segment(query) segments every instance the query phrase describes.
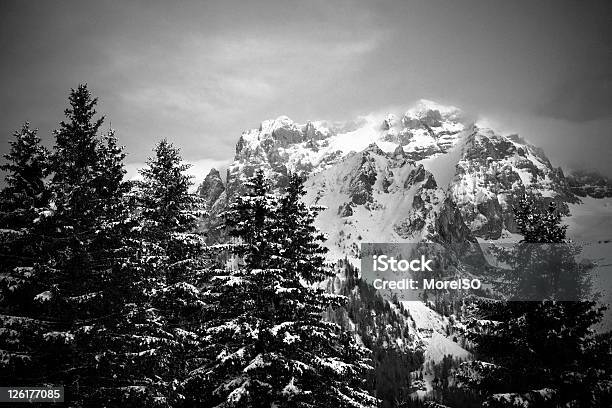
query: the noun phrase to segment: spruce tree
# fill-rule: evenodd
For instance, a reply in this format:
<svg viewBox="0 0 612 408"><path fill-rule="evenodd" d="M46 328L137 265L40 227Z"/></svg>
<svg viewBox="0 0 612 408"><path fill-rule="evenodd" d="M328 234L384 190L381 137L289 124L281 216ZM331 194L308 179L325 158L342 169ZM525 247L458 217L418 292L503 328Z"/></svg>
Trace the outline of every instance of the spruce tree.
<svg viewBox="0 0 612 408"><path fill-rule="evenodd" d="M204 304L200 290L207 276L206 270L207 260L203 235L198 231L200 219L204 216L202 199L188 191L192 185L191 177L184 173L190 167L182 161L179 150L166 140L162 140L154 149L154 156L148 159L146 168L140 171L143 179L138 186L138 195L140 211L140 230L143 240L158 248L162 257L159 265L164 283L163 288L155 297L154 303L163 315L173 340L166 348L171 358L164 374L171 380L176 380L173 397L174 403L181 403L184 395L178 385L179 379L184 378L188 370L193 369L200 356L199 330L202 324Z"/></svg>
<svg viewBox="0 0 612 408"><path fill-rule="evenodd" d="M41 141L37 134L37 129L31 129L29 122L26 122L19 131L14 132L9 153L4 156L6 163L0 166L0 169L7 173L5 178L6 184L1 193L0 197L1 223L12 228L28 228L38 216L38 212L46 203L48 199L48 190L45 184L45 178L47 174L49 152L41 145Z"/></svg>
<svg viewBox="0 0 612 408"><path fill-rule="evenodd" d="M524 196L518 203L514 211L514 219L523 237L523 242L528 243L562 243L566 241L566 234L567 226L561 224L561 213L558 211L553 201L549 203L546 209L532 198L528 196Z"/></svg>
<svg viewBox="0 0 612 408"><path fill-rule="evenodd" d="M596 334L593 327L601 321L604 309L592 301L563 301L513 302L478 299L468 307L468 337L475 345L476 360L463 364L460 376L463 385L479 392L490 407L530 406L539 407L554 406L572 406L579 407L606 406L611 403L612 357L610 333ZM560 225L561 219L552 206L545 210L526 197L520 204L515 214L517 224L524 235L525 244L555 244L564 242L566 226Z"/></svg>
<svg viewBox="0 0 612 408"><path fill-rule="evenodd" d="M37 255L40 251L42 231L38 227L40 218L49 198L48 190L45 184L48 164L48 151L40 145L36 132L26 122L19 131L14 133L10 151L5 156L6 162L0 168L6 172L6 185L0 193L0 328L0 378L1 383L14 385L26 385L31 377L36 377L38 370L35 359L36 350L40 344L38 340L46 324L36 312L35 297L40 291L40 268L37 263Z"/></svg>
<svg viewBox="0 0 612 408"><path fill-rule="evenodd" d="M325 255L328 249L321 245L325 238L324 234L317 230L314 224L315 218L322 207L309 207L302 201L302 197L306 194L301 177L295 173L291 173L285 192L281 197L276 216L279 248L279 267L294 268L297 275L304 279L310 284L322 281L330 276L329 269L325 264Z"/></svg>
<svg viewBox="0 0 612 408"><path fill-rule="evenodd" d="M369 351L357 345L351 334L342 330L338 325L321 319L328 307L337 307L345 301L345 297L329 294L307 283L328 276L329 272L323 261L320 234L312 227L315 211L297 202L303 194L298 177L293 178L287 192L280 199L272 193L262 170L246 182L247 192L233 203L224 215L225 225L236 242L232 247L240 259L232 269L217 271L205 293L209 308L210 319L205 326L204 336L211 361L193 372L187 383L193 402L219 407L312 407L327 406L350 407L372 407L377 401L361 389L364 372L371 369L366 356Z"/></svg>
<svg viewBox="0 0 612 408"><path fill-rule="evenodd" d="M76 236L82 231L88 231L96 222L102 206L106 204L101 199L106 169L102 167L101 142L98 133L104 121L103 117L95 118L97 113L95 109L97 98L93 98L86 85L80 85L76 90L72 90L69 97L70 107L64 111L67 120L60 122L60 129L55 131L55 143L51 166L52 174L51 185L54 195L53 199L56 209L54 213L54 220L63 231L71 230ZM107 198L112 197L119 187L114 176L108 179L111 184L105 194ZM119 172L123 178L122 169L113 169Z"/></svg>

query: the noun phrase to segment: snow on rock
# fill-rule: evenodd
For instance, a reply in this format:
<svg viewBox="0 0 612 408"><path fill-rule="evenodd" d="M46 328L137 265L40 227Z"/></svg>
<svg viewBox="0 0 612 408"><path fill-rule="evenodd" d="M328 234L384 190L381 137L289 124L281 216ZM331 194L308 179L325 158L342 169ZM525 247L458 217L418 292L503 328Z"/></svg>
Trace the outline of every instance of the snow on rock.
<svg viewBox="0 0 612 408"><path fill-rule="evenodd" d="M405 113L405 118L416 119L421 119L433 116L442 118L443 117L446 119L457 120L461 118L462 114L461 110L454 106L446 106L430 100L424 99L420 99L416 104ZM431 112L437 112L437 114L431 114Z"/></svg>
<svg viewBox="0 0 612 408"><path fill-rule="evenodd" d="M568 204L579 202L571 191L560 169L553 167L540 148L528 144L514 135L501 136L491 129L483 128L473 125L464 140L461 149L460 158L456 165L456 173L450 184L449 191L453 199L458 205L466 223L475 235L487 239L500 239L503 229L513 233L517 232L512 210L515 203L526 194L538 196L545 202L555 201L563 213L568 213Z"/></svg>
<svg viewBox="0 0 612 408"><path fill-rule="evenodd" d="M52 299L52 292L50 291L45 291L36 295L34 298L35 301L40 302L42 303L47 302Z"/></svg>
<svg viewBox="0 0 612 408"><path fill-rule="evenodd" d="M425 361L440 362L447 355L464 359L470 356L470 353L444 334L449 321L420 301L405 301L400 303L409 313L411 318L414 322L416 328L425 344Z"/></svg>
<svg viewBox="0 0 612 408"><path fill-rule="evenodd" d="M456 358L467 359L471 354L452 340L438 332L433 332L425 353L425 357L426 361L440 362L445 356L450 355Z"/></svg>
<svg viewBox="0 0 612 408"><path fill-rule="evenodd" d="M416 326L417 330L424 332L428 332L432 333L436 331L442 332L445 327L444 319L440 315L420 301L407 301L405 302L401 302L402 306L408 311Z"/></svg>
<svg viewBox="0 0 612 408"><path fill-rule="evenodd" d="M396 158L380 149L376 145L372 145L360 153L351 153L335 165L310 177L305 184L307 192L305 203L312 205L319 205L325 207L316 220L316 225L328 234L327 246L330 250L328 257L333 260L347 256L356 259L360 242L409 242L408 238L400 236L395 227L412 211L415 194L426 180L424 170L411 161L403 157Z"/></svg>
<svg viewBox="0 0 612 408"><path fill-rule="evenodd" d="M289 383L283 388L282 393L285 396L290 397L294 395L298 395L303 392L300 388L295 385L295 379L296 378L292 377Z"/></svg>

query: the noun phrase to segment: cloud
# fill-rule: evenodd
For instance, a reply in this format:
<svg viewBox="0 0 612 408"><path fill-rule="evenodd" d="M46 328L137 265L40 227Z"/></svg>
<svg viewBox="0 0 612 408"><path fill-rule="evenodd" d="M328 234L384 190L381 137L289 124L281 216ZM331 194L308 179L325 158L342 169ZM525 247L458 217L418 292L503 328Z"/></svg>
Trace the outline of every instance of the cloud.
<svg viewBox="0 0 612 408"><path fill-rule="evenodd" d="M163 86L159 86L145 87L139 88L122 93L121 97L125 100L126 103L135 106L154 105L160 115L169 114L175 114L177 110L187 114L195 114L204 112L216 108L210 101L203 97L194 89L190 92L185 92L183 88L172 86Z"/></svg>
<svg viewBox="0 0 612 408"><path fill-rule="evenodd" d="M160 50L155 44L136 53L135 44L127 43L107 51L110 63L107 81L115 86L110 115L114 126L138 137L130 148L135 160L142 160L142 149L153 141L167 136L180 146L190 148L184 152L189 159L202 158L215 159L230 156L235 141L242 131L272 116L290 113L285 111L311 100L316 100L360 67L365 55L375 51L381 41L381 35L368 32L368 37L338 38L323 44L318 40L296 34L280 35L272 32L256 36L221 33L208 34L194 33L180 38L171 46ZM131 80L121 83L116 79L130 72Z"/></svg>
<svg viewBox="0 0 612 408"><path fill-rule="evenodd" d="M275 87L267 81L260 78L249 78L236 76L238 77L232 77L220 79L219 83L219 87L228 90L228 93L242 96L240 97L263 99L269 99L275 96Z"/></svg>
<svg viewBox="0 0 612 408"><path fill-rule="evenodd" d="M591 78L574 78L565 82L554 89L546 100L538 106L538 113L552 118L565 119L574 122L583 122L608 118L612 117L612 75L607 74L599 77Z"/></svg>

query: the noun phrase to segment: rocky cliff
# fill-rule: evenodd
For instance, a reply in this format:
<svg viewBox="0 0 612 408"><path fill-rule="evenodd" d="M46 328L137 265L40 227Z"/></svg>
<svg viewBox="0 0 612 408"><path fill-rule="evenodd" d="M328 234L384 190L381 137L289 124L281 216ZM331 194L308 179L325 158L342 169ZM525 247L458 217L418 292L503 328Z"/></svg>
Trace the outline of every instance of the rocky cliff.
<svg viewBox="0 0 612 408"><path fill-rule="evenodd" d="M460 109L422 100L403 114L369 115L348 123L332 123L318 120L299 125L285 116L262 122L259 128L244 132L238 139L234 161L228 170L227 181L223 184L216 169L207 176L197 192L206 199L209 208L219 208L241 190L243 180L252 174L256 168L265 168L277 187L282 189L290 172L298 172L306 177L307 201L328 207L319 218L319 225L329 236L330 256L343 256L363 240L397 242L415 240L451 241L480 239L495 240L517 231L513 218L512 207L525 194L541 197L543 202L555 201L564 213L568 212L567 203L579 203L576 186L571 186L561 170L552 165L542 150L528 143L516 135L502 135L493 130L469 121Z"/></svg>

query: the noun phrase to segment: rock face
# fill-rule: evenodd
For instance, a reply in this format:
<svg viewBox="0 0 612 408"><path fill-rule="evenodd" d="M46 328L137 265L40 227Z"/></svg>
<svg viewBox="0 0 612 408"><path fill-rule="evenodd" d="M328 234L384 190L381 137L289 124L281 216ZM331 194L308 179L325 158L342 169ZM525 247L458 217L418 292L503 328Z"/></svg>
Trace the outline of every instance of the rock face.
<svg viewBox="0 0 612 408"><path fill-rule="evenodd" d="M371 152L374 151L376 155L383 152L376 148L371 146L360 155L360 164L350 176L347 180L348 184L350 198L353 203L357 205L363 205L373 200L372 193L374 184L376 183L378 174L375 163L375 158Z"/></svg>
<svg viewBox="0 0 612 408"><path fill-rule="evenodd" d="M414 160L421 160L438 153L444 153L455 144L458 134L465 129L465 124L460 110L454 107L447 107L436 104L430 101L420 101L416 106L405 113L399 121L392 115L387 115L382 126L382 140L398 144Z"/></svg>
<svg viewBox="0 0 612 408"><path fill-rule="evenodd" d="M461 213L454 202L451 197L447 197L440 208L438 215L435 219L435 227L436 237L438 237L438 242L460 248L466 243L475 241L474 236L470 230L466 225L464 221Z"/></svg>
<svg viewBox="0 0 612 408"><path fill-rule="evenodd" d="M561 169L553 167L541 149L528 144L516 136L507 137L496 134L493 130L473 126L466 138L460 159L457 164L455 176L450 186L451 196L458 206L466 223L474 234L485 239L499 239L504 230L511 232L517 232L512 209L525 194L537 196L544 202L555 201L563 213L567 214L568 208L567 203L574 203L579 201L571 191Z"/></svg>
<svg viewBox="0 0 612 408"><path fill-rule="evenodd" d="M422 101L403 114L371 115L346 123L319 121L297 124L285 116L262 122L258 128L244 132L238 140L234 162L229 167L225 186L216 172L211 172L198 192L219 210L241 192L245 178L251 176L257 168L263 168L276 187L283 190L291 171L306 176L307 202L327 207L316 220L320 228L329 235L330 258L341 258L358 246L357 237L370 242L393 242L426 240L456 243L462 240L472 241L477 238L493 240L517 230L513 215L513 206L526 194L536 196L543 202L555 201L566 214L570 203L578 203L577 193L602 195L601 190L582 187L586 184L574 177L569 184L561 170L552 166L542 150L529 144L516 135L503 136L493 130L468 121L458 108L440 105L430 101Z"/></svg>
<svg viewBox="0 0 612 408"><path fill-rule="evenodd" d="M353 215L353 211L351 206L350 203L345 203L339 207L339 212L340 217L348 217Z"/></svg>
<svg viewBox="0 0 612 408"><path fill-rule="evenodd" d="M225 187L220 176L219 171L214 168L212 168L204 180L197 189L196 193L205 200L207 208L210 208L214 205L225 190Z"/></svg>

